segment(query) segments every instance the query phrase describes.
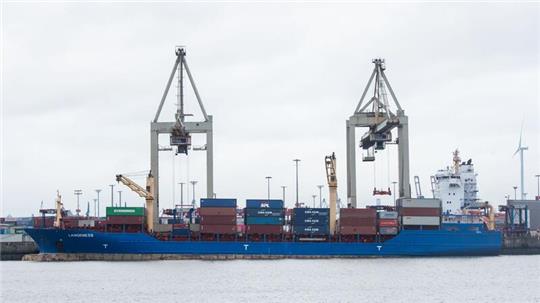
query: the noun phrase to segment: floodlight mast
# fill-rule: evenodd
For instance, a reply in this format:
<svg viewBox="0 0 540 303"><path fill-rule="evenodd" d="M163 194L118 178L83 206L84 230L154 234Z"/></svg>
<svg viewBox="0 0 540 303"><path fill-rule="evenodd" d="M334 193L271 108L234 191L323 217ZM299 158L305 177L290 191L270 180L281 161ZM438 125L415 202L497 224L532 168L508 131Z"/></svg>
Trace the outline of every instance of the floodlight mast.
<svg viewBox="0 0 540 303"><path fill-rule="evenodd" d="M398 146L399 193L399 197L404 198L411 198L411 193L409 175L409 150L408 127L408 118L397 99L384 73L385 67L384 59L374 59L373 62L375 66L373 71L359 101L354 113L346 122L347 160L347 192L348 202L353 207L357 207L356 178L356 164L355 131L356 127L366 127L370 129L362 136L360 145L367 153L362 160L365 161L375 161L375 156L374 151L386 149L386 143L392 143L392 137L391 130L397 127L398 131L398 137L395 142ZM392 113L386 93L386 88L389 91L394 104L397 109L396 113ZM374 79L373 92L373 96L367 103L363 104L364 99Z"/></svg>
<svg viewBox="0 0 540 303"><path fill-rule="evenodd" d="M152 195L154 197L153 204L153 226L148 226L149 230L154 230L159 221L159 149L159 134L170 134L170 145L177 147L177 154L182 153L187 154L191 144L191 134L198 133L206 135L206 150L207 186L207 198L213 197L213 135L212 116L207 114L187 63L186 58L185 47L176 47L175 52L176 58L155 116L151 124L150 152L151 168L151 174L155 179ZM184 117L188 116L184 111L183 73L185 70L203 116L205 120L198 122L186 122ZM160 115L174 77L178 71L179 83L178 104L174 122L158 122Z"/></svg>

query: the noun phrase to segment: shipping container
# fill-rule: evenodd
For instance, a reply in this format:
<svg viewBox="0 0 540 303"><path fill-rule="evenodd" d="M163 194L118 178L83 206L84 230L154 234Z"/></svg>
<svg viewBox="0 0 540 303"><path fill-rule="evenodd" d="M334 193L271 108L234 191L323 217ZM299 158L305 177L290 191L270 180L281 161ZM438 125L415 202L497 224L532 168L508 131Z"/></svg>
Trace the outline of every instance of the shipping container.
<svg viewBox="0 0 540 303"><path fill-rule="evenodd" d="M340 210L340 218L376 218L377 214L376 209L366 208L343 208L341 209Z"/></svg>
<svg viewBox="0 0 540 303"><path fill-rule="evenodd" d="M144 216L145 212L145 211L144 207L106 207L106 215L107 217L112 216Z"/></svg>
<svg viewBox="0 0 540 303"><path fill-rule="evenodd" d="M309 216L295 216L293 219L293 225L303 226L310 225L328 225L329 223L329 217L317 216L313 217Z"/></svg>
<svg viewBox="0 0 540 303"><path fill-rule="evenodd" d="M135 225L139 224L143 224L144 220L144 217L138 216L109 216L111 217L107 217L106 223L109 225L113 225L122 224L120 225L131 224Z"/></svg>
<svg viewBox="0 0 540 303"><path fill-rule="evenodd" d="M189 227L190 231L195 232L199 232L200 230L200 224L189 224Z"/></svg>
<svg viewBox="0 0 540 303"><path fill-rule="evenodd" d="M374 235L378 232L376 226L340 226L339 230L341 235Z"/></svg>
<svg viewBox="0 0 540 303"><path fill-rule="evenodd" d="M284 217L246 217L245 220L245 224L250 225L283 225L284 223Z"/></svg>
<svg viewBox="0 0 540 303"><path fill-rule="evenodd" d="M329 234L329 228L327 225L319 226L307 225L301 226L294 226L293 229L294 234L301 235L325 235Z"/></svg>
<svg viewBox="0 0 540 303"><path fill-rule="evenodd" d="M273 208L274 209L268 208L248 208L244 209L244 215L247 217L284 217L285 213L285 209Z"/></svg>
<svg viewBox="0 0 540 303"><path fill-rule="evenodd" d="M208 207L213 207L226 208L224 207L232 208L236 208L237 206L237 200L235 199L202 199L201 198L200 203L201 208Z"/></svg>
<svg viewBox="0 0 540 303"><path fill-rule="evenodd" d="M201 216L200 219L200 224L209 225L236 225L236 215L220 215L218 216Z"/></svg>
<svg viewBox="0 0 540 303"><path fill-rule="evenodd" d="M378 213L378 217L381 219L397 219L398 217L398 212L394 211L383 211Z"/></svg>
<svg viewBox="0 0 540 303"><path fill-rule="evenodd" d="M421 208L441 208L441 200L437 199L427 199L403 198L397 200L397 205L401 207L408 208L412 207Z"/></svg>
<svg viewBox="0 0 540 303"><path fill-rule="evenodd" d="M34 217L33 222L33 226L36 228L47 227L45 228L53 227L55 219L55 217L50 216L46 216L44 221L41 219L44 217ZM43 221L45 223L43 226Z"/></svg>
<svg viewBox="0 0 540 303"><path fill-rule="evenodd" d="M246 208L265 208L278 209L282 209L284 208L284 204L283 200L276 200L256 199L249 199L247 200L246 201Z"/></svg>
<svg viewBox="0 0 540 303"><path fill-rule="evenodd" d="M181 229L173 229L172 232L172 236L189 236L190 234L190 229L183 228Z"/></svg>
<svg viewBox="0 0 540 303"><path fill-rule="evenodd" d="M235 234L236 232L236 225L200 225L200 232L203 233L224 234Z"/></svg>
<svg viewBox="0 0 540 303"><path fill-rule="evenodd" d="M203 207L198 209L199 215L202 216L207 216L228 215L232 215L236 216L236 208L228 207Z"/></svg>
<svg viewBox="0 0 540 303"><path fill-rule="evenodd" d="M283 227L280 225L247 225L246 228L246 233L249 234L281 234L283 231Z"/></svg>
<svg viewBox="0 0 540 303"><path fill-rule="evenodd" d="M293 211L293 216L307 216L305 217L311 216L311 217L315 216L328 217L329 215L329 209L327 208L294 208Z"/></svg>
<svg viewBox="0 0 540 303"><path fill-rule="evenodd" d="M379 226L382 227L397 227L398 225L398 220L396 219L380 219L378 223Z"/></svg>
<svg viewBox="0 0 540 303"><path fill-rule="evenodd" d="M432 217L424 216L403 216L402 219L402 224L405 225L440 225L440 217L436 216Z"/></svg>
<svg viewBox="0 0 540 303"><path fill-rule="evenodd" d="M382 235L396 235L398 232L398 228L396 227L380 227L379 229L379 233Z"/></svg>
<svg viewBox="0 0 540 303"><path fill-rule="evenodd" d="M400 208L400 214L403 216L440 216L441 214L441 209L439 208L428 208L412 207L410 208Z"/></svg>
<svg viewBox="0 0 540 303"><path fill-rule="evenodd" d="M95 225L95 220L85 219L87 220L79 220L78 222L78 226L81 227L94 227Z"/></svg>
<svg viewBox="0 0 540 303"><path fill-rule="evenodd" d="M360 218L350 217L346 217L344 218L340 218L339 220L339 224L343 226L376 226L377 222L377 221L376 217L370 218Z"/></svg>

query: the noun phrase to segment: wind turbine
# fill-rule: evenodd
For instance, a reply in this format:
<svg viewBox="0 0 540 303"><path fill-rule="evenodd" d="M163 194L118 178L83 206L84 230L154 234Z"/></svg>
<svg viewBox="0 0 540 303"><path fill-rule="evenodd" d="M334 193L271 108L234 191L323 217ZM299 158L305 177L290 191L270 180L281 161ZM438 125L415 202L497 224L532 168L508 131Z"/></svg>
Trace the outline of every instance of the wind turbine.
<svg viewBox="0 0 540 303"><path fill-rule="evenodd" d="M524 156L523 152L528 149L528 147L522 146L522 140L523 122L522 124L520 134L520 136L517 150L515 151L514 156L519 152L520 154L520 162L521 168L520 177L520 188L521 200L525 200L524 179Z"/></svg>

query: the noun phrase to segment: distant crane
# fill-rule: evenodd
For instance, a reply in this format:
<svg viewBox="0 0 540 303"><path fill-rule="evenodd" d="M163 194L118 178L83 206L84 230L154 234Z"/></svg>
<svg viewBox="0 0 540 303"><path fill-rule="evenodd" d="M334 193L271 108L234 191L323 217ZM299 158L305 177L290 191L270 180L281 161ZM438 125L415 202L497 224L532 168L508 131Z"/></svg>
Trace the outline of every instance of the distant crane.
<svg viewBox="0 0 540 303"><path fill-rule="evenodd" d="M528 149L528 147L522 146L522 138L523 124L522 124L518 146L517 150L515 151L514 156L519 152L520 154L520 169L521 167L520 174L520 185L521 200L525 200L524 178L524 156L523 152Z"/></svg>
<svg viewBox="0 0 540 303"><path fill-rule="evenodd" d="M336 227L336 215L337 193L337 187L336 164L336 158L334 153L331 155L325 157L325 165L326 169L327 181L329 189L329 204L330 226L330 234L334 234Z"/></svg>

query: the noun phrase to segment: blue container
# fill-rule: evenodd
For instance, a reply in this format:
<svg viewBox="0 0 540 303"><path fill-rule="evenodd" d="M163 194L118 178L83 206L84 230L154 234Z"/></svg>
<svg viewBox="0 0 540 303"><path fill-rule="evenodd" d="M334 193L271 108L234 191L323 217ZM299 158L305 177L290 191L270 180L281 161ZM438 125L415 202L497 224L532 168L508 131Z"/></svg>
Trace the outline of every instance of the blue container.
<svg viewBox="0 0 540 303"><path fill-rule="evenodd" d="M286 214L285 213L284 209L280 209L276 208L275 209L269 208L247 208L245 209L244 210L244 215L247 217L282 217Z"/></svg>
<svg viewBox="0 0 540 303"><path fill-rule="evenodd" d="M269 200L263 199L265 200L257 199L247 199L246 202L246 208L265 208L280 209L284 208L284 204L283 200Z"/></svg>
<svg viewBox="0 0 540 303"><path fill-rule="evenodd" d="M284 221L284 217L246 217L245 222L245 224L250 225L283 225Z"/></svg>
<svg viewBox="0 0 540 303"><path fill-rule="evenodd" d="M328 225L329 223L329 217L317 216L298 216L294 217L292 222L294 226L303 226L322 225Z"/></svg>
<svg viewBox="0 0 540 303"><path fill-rule="evenodd" d="M299 225L301 226L295 226L293 227L293 231L295 235L328 235L329 233L329 229L328 225L320 226L303 226Z"/></svg>
<svg viewBox="0 0 540 303"><path fill-rule="evenodd" d="M172 236L189 236L190 232L190 230L188 229L173 229L172 232Z"/></svg>
<svg viewBox="0 0 540 303"><path fill-rule="evenodd" d="M203 207L229 207L236 208L237 206L237 200L235 199L201 199L200 202L200 206Z"/></svg>
<svg viewBox="0 0 540 303"><path fill-rule="evenodd" d="M176 221L173 217L173 219L169 218L168 220L168 224L180 224L185 223L182 221L184 220L180 218L176 218Z"/></svg>
<svg viewBox="0 0 540 303"><path fill-rule="evenodd" d="M293 211L293 216L324 216L328 217L329 215L329 209L327 208L294 208Z"/></svg>

